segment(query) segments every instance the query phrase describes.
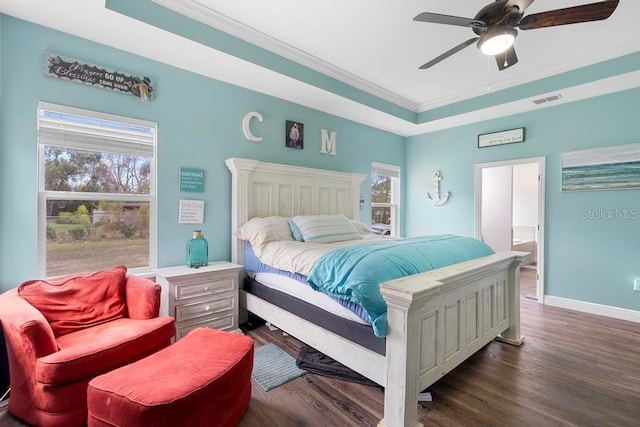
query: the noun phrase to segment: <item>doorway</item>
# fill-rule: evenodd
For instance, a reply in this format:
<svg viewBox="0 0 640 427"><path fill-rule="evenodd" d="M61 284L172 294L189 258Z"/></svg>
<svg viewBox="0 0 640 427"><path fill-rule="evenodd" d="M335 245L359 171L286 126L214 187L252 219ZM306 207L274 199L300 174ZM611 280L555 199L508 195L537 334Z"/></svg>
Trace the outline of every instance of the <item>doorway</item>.
<svg viewBox="0 0 640 427"><path fill-rule="evenodd" d="M479 164L475 165L475 210L476 214L475 227L475 237L486 243L497 252L510 250L531 252L531 262L522 268L535 270L535 288L525 295L536 300L540 303L544 303L544 243L545 157L530 158Z"/></svg>

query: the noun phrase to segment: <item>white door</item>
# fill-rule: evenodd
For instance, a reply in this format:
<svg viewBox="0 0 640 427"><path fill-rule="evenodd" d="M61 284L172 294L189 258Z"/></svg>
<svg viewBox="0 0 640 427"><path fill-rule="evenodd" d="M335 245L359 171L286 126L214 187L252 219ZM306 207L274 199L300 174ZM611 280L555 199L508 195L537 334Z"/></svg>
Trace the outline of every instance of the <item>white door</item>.
<svg viewBox="0 0 640 427"><path fill-rule="evenodd" d="M482 169L482 178L480 224L480 234L481 240L491 247L495 252L510 251L512 246L513 190L512 192L513 180L513 166L508 166L490 167Z"/></svg>
<svg viewBox="0 0 640 427"><path fill-rule="evenodd" d="M524 222L528 225L534 225L536 248L532 262L536 262L537 277L536 284L536 295L539 303L544 303L544 248L545 176L545 157L511 160L476 165L476 197L475 204L476 220L475 237L485 242L497 252L505 250L511 250L513 239L514 211L519 222ZM532 182L526 184L532 188L526 188L526 193L537 193L537 202L532 203L528 194L526 206L514 209L514 202L521 203L525 195L521 185L517 190L521 193L514 197L514 172L516 167L523 171L523 166L536 164L538 175L533 174ZM531 219L529 214L536 212L535 219ZM528 223L537 221L537 225Z"/></svg>

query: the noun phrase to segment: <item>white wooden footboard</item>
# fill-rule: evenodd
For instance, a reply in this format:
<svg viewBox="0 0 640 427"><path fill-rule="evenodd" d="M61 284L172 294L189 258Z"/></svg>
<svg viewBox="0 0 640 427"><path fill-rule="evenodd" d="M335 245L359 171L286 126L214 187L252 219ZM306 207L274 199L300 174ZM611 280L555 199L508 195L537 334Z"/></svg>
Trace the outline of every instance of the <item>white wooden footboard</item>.
<svg viewBox="0 0 640 427"><path fill-rule="evenodd" d="M417 421L417 394L432 384L496 337L502 336L505 341L518 345L525 339L520 335L519 318L519 265L529 257L527 253L507 252L466 262L381 284L381 291L388 308L388 323L385 366L386 372L384 417L379 426L422 426Z"/></svg>

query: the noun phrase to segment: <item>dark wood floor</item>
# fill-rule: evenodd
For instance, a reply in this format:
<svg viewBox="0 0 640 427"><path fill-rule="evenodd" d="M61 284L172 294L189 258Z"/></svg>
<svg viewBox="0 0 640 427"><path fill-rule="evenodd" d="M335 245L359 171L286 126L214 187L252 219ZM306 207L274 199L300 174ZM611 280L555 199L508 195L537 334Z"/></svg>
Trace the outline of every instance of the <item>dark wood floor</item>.
<svg viewBox="0 0 640 427"><path fill-rule="evenodd" d="M522 274L522 329L527 341L519 348L493 341L431 387L433 401L419 404L419 420L427 426L640 426L640 325L541 305L526 296L535 293L535 270L525 269ZM266 393L254 382L252 400L240 426L282 427L297 426L375 426L383 414L383 393L380 389L308 374ZM295 357L302 344L293 338L263 326L248 332L258 346L272 341ZM0 427L14 427L20 425L9 415L0 413Z"/></svg>

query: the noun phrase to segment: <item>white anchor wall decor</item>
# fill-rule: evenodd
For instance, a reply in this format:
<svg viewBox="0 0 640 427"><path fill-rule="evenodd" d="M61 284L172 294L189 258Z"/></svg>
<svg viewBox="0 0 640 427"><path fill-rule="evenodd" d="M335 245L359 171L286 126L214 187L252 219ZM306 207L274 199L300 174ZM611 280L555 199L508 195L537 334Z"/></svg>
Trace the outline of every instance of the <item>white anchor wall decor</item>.
<svg viewBox="0 0 640 427"><path fill-rule="evenodd" d="M434 176L433 174L432 180L434 187L434 191L433 195L427 192L426 198L433 200L433 204L436 206L440 206L447 202L450 193L446 192L440 195L440 181L442 178L439 171L435 171Z"/></svg>

